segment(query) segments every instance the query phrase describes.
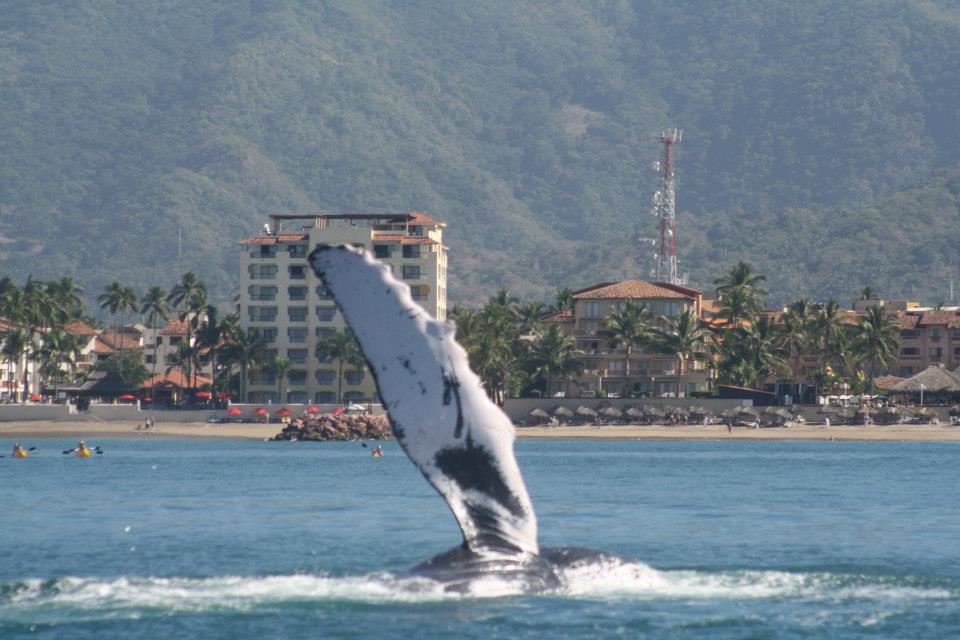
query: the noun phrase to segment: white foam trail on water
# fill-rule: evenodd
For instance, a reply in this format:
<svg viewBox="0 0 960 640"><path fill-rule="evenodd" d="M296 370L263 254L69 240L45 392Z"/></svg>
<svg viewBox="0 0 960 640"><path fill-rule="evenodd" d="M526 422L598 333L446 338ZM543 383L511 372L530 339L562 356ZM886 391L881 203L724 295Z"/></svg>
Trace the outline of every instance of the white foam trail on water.
<svg viewBox="0 0 960 640"><path fill-rule="evenodd" d="M939 599L956 597L950 590L934 587L913 587L902 584L899 579L868 576L859 576L824 573L796 573L777 571L737 571L715 572L689 571L660 571L642 563L611 560L569 567L562 575L564 586L561 593L574 597L593 598L676 599L693 599L697 600L787 598L811 601L824 600L896 600Z"/></svg>
<svg viewBox="0 0 960 640"><path fill-rule="evenodd" d="M447 592L441 583L425 578L395 576L386 572L358 576L292 575L280 576L233 576L202 578L162 577L121 577L113 579L66 577L51 581L32 580L0 586L0 620L78 612L138 617L143 612L189 612L236 610L314 602L418 603L469 598L501 597L522 594L522 584L493 576L472 581L466 594ZM775 571L660 571L642 563L610 560L569 567L562 575L563 586L548 596L584 599L615 600L719 600L790 599L809 602L871 601L903 603L934 599L957 599L960 594L947 588L914 586L903 578L815 573L794 573Z"/></svg>

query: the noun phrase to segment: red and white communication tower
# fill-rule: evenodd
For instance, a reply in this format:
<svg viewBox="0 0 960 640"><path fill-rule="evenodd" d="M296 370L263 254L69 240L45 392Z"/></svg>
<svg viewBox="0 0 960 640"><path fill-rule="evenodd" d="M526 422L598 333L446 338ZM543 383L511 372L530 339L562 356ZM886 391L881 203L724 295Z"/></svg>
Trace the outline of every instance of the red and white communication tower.
<svg viewBox="0 0 960 640"><path fill-rule="evenodd" d="M652 274L655 281L681 285L686 285L686 276L681 277L678 270L676 215L676 180L673 169L673 145L681 141L682 131L678 129L668 129L659 136L658 141L663 147L661 159L653 164L654 169L660 174L659 188L653 196L651 213L659 219L659 240Z"/></svg>

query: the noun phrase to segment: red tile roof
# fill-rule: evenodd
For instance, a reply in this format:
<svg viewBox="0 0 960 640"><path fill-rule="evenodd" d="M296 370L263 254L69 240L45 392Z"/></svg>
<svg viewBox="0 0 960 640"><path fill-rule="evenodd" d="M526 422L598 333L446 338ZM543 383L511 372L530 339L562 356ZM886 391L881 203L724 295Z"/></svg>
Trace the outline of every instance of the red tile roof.
<svg viewBox="0 0 960 640"><path fill-rule="evenodd" d="M918 315L910 314L901 312L899 314L900 326L900 330L912 330L917 328L920 318Z"/></svg>
<svg viewBox="0 0 960 640"><path fill-rule="evenodd" d="M570 311L562 310L545 317L542 322L574 322L574 316Z"/></svg>
<svg viewBox="0 0 960 640"><path fill-rule="evenodd" d="M925 311L919 321L920 326L941 326L952 329L955 328L960 328L960 312L952 311Z"/></svg>
<svg viewBox="0 0 960 640"><path fill-rule="evenodd" d="M186 387L187 378L185 374L178 370L171 370L169 373L155 376L145 381L141 384L141 388L168 387L176 387L181 389ZM203 376L192 374L193 384L188 388L195 388L212 385L212 380Z"/></svg>
<svg viewBox="0 0 960 640"><path fill-rule="evenodd" d="M169 319L160 332L160 336L186 336L188 333L188 325L185 320L173 319Z"/></svg>
<svg viewBox="0 0 960 640"><path fill-rule="evenodd" d="M659 298L682 299L693 299L694 295L687 294L664 286L660 283L652 283L639 280L628 280L622 282L602 285L592 288L584 289L573 293L574 299L622 299L629 298L642 299Z"/></svg>
<svg viewBox="0 0 960 640"><path fill-rule="evenodd" d="M91 327L81 320L73 320L64 325L64 331L77 336L96 336L100 331Z"/></svg>
<svg viewBox="0 0 960 640"><path fill-rule="evenodd" d="M103 330L97 337L97 341L106 345L112 350L117 349L127 350L140 348L140 343L121 332L119 334L114 330Z"/></svg>
<svg viewBox="0 0 960 640"><path fill-rule="evenodd" d="M402 245L429 245L440 244L435 240L422 236L414 236L399 234L386 234L376 233L373 239L375 242L388 243L398 242Z"/></svg>
<svg viewBox="0 0 960 640"><path fill-rule="evenodd" d="M906 379L901 377L890 375L885 375L873 379L874 387L880 390L890 390L894 385Z"/></svg>

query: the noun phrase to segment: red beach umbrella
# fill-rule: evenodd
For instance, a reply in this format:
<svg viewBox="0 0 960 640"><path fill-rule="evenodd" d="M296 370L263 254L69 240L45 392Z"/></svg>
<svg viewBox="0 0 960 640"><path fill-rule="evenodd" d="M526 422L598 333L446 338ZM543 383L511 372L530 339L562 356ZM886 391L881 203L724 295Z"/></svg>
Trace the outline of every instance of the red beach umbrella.
<svg viewBox="0 0 960 640"><path fill-rule="evenodd" d="M267 415L268 411L262 407L257 407L259 408L255 409L253 413L260 416Z"/></svg>
<svg viewBox="0 0 960 640"><path fill-rule="evenodd" d="M141 399L142 402L147 403L151 403L153 399L152 398L151 396L142 396Z"/></svg>
<svg viewBox="0 0 960 640"><path fill-rule="evenodd" d="M332 412L333 415L339 415L344 413L346 409L342 406L338 406L333 409Z"/></svg>
<svg viewBox="0 0 960 640"><path fill-rule="evenodd" d="M119 400L127 401L131 401L136 399L137 398L133 395L129 394L123 394L118 397Z"/></svg>
<svg viewBox="0 0 960 640"><path fill-rule="evenodd" d="M277 414L275 415L287 416L292 414L292 410L286 407L279 409L275 412Z"/></svg>
<svg viewBox="0 0 960 640"><path fill-rule="evenodd" d="M238 416L242 414L242 410L240 408L236 407L231 407L226 410L226 413L229 415Z"/></svg>
<svg viewBox="0 0 960 640"><path fill-rule="evenodd" d="M321 408L314 406L309 406L306 410L307 413L312 414L316 414L321 412Z"/></svg>
<svg viewBox="0 0 960 640"><path fill-rule="evenodd" d="M29 400L33 402L37 402L41 400L42 398L40 395L36 394L32 394L29 396Z"/></svg>
<svg viewBox="0 0 960 640"><path fill-rule="evenodd" d="M220 399L230 399L231 395L227 392L223 392L218 395L219 400Z"/></svg>
<svg viewBox="0 0 960 640"><path fill-rule="evenodd" d="M212 393L208 391L199 391L194 394L196 398L204 399L208 399L212 398Z"/></svg>

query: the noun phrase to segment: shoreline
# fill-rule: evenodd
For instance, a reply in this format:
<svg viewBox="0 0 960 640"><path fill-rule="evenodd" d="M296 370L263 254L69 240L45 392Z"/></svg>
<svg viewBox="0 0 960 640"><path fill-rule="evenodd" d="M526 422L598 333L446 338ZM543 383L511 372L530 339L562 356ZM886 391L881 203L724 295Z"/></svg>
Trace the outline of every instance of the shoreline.
<svg viewBox="0 0 960 640"><path fill-rule="evenodd" d="M734 427L729 433L724 425L699 426L639 425L536 427L517 427L516 432L518 439L647 440L819 440L852 441L960 441L960 426L904 425L876 426L825 426L808 424L783 428L755 428ZM150 440L167 439L242 439L259 440L270 439L283 428L280 424L233 423L219 424L196 422L160 422L150 431L136 431L137 421L84 422L44 421L0 422L0 440L130 438Z"/></svg>

